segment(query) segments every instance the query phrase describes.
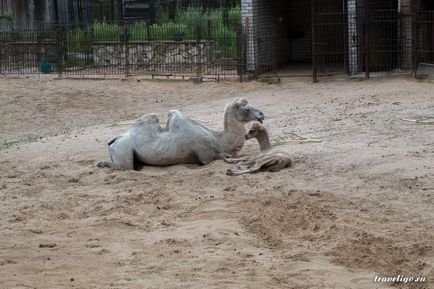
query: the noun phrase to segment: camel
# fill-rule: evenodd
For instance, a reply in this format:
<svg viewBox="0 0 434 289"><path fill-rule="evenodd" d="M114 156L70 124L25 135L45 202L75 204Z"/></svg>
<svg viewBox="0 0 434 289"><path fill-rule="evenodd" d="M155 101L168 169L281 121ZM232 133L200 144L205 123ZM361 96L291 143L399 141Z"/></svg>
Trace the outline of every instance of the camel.
<svg viewBox="0 0 434 289"><path fill-rule="evenodd" d="M255 173L261 171L265 171L276 172L292 165L292 160L286 152L275 149L271 146L267 130L263 126L255 122L245 136L245 140L256 138L259 144L261 152L257 155L248 157L238 158L225 158L224 161L231 163L237 163L238 167L234 169L228 169L226 174L232 176L250 173Z"/></svg>
<svg viewBox="0 0 434 289"><path fill-rule="evenodd" d="M237 98L226 105L224 115L224 130L215 132L187 117L177 110L171 110L168 115L168 119L165 128L161 127L158 115L154 113L148 113L143 116L124 133L111 139L108 143L108 150L112 161L101 161L96 165L100 167L111 167L130 170L136 169L141 165L152 165L165 166L179 164L194 164L205 165L215 160L236 154L243 147L245 140L244 135L246 131L244 124L251 121L258 121L262 123L264 116L263 112L249 104L246 99Z"/></svg>

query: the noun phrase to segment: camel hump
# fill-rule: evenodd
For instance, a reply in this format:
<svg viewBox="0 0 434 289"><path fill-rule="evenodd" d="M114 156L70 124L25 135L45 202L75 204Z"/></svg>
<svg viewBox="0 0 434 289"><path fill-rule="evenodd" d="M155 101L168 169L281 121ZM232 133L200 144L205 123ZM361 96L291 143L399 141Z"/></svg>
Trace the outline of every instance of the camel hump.
<svg viewBox="0 0 434 289"><path fill-rule="evenodd" d="M175 117L180 118L185 118L185 117L180 111L176 110L170 110L168 114L168 118L170 119Z"/></svg>
<svg viewBox="0 0 434 289"><path fill-rule="evenodd" d="M145 122L146 123L159 123L159 115L155 113L147 113L140 117L137 121L139 123Z"/></svg>

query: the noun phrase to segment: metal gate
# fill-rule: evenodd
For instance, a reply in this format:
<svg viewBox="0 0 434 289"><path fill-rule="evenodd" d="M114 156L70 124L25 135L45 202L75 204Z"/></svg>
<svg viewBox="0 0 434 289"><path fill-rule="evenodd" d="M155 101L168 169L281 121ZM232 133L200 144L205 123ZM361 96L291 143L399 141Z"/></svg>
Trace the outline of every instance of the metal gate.
<svg viewBox="0 0 434 289"><path fill-rule="evenodd" d="M254 33L253 35L256 40L256 57L255 55L257 66L255 72L256 76L261 75L265 76L269 75L276 76L277 74L277 63L278 59L277 52L277 33L275 25L267 25L253 28ZM251 58L251 54L246 56L247 59Z"/></svg>
<svg viewBox="0 0 434 289"><path fill-rule="evenodd" d="M412 51L412 24L413 20L412 13L412 7L409 5L405 6L395 0L365 0L365 11L366 19L365 42L364 52L366 77L369 77L369 72L407 71L411 71Z"/></svg>
<svg viewBox="0 0 434 289"><path fill-rule="evenodd" d="M347 34L348 36L348 28L347 1L337 0L311 0L312 10L312 55L313 77L313 81L316 82L318 76L323 75L343 74L347 73L348 47Z"/></svg>
<svg viewBox="0 0 434 289"><path fill-rule="evenodd" d="M417 6L416 17L416 22L415 20L416 27L414 35L415 35L415 39L414 46L415 46L414 59L413 59L415 75L418 77L424 77L429 76L434 74L434 4L430 1L420 1Z"/></svg>

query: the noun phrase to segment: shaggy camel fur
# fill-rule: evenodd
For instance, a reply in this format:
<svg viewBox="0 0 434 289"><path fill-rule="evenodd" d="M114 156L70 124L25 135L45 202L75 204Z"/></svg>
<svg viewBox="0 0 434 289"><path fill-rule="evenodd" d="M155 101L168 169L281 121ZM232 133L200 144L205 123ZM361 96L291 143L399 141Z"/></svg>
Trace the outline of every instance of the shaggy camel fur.
<svg viewBox="0 0 434 289"><path fill-rule="evenodd" d="M252 106L244 99L237 98L226 105L224 116L224 131L214 132L192 120L176 110L170 111L165 129L160 126L158 114L153 113L145 114L125 133L111 139L108 143L108 149L112 161L100 161L96 166L101 167L112 167L122 169L137 169L139 165L159 165L194 164L205 165L216 159L220 159L228 155L232 155L241 149L245 141L244 134L246 133L244 124L251 121L261 121L265 118L262 111Z"/></svg>
<svg viewBox="0 0 434 289"><path fill-rule="evenodd" d="M267 131L262 125L255 123L244 137L247 139L256 138L259 144L261 152L258 155L249 157L228 159L223 159L227 162L234 163L238 163L238 167L234 169L228 169L226 174L231 176L264 171L276 172L292 165L292 160L287 153L276 149L273 149L270 143Z"/></svg>

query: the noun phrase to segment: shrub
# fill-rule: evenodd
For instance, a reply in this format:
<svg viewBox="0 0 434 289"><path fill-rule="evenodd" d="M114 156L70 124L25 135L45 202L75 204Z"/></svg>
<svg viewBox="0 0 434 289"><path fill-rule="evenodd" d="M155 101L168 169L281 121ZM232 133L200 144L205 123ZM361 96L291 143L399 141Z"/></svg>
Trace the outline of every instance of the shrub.
<svg viewBox="0 0 434 289"><path fill-rule="evenodd" d="M212 39L216 48L221 52L222 56L232 58L236 57L236 29L239 25L241 20L240 7L236 6L231 8L204 9L199 7L190 6L185 9L180 9L176 11L175 20L169 20L169 12L167 8L163 7L157 8L157 22L151 25L147 25L144 21L136 22L128 26L129 37L129 41L162 40L196 40L197 27L200 27L200 39ZM67 32L67 43L69 51L76 52L91 53L93 41L125 41L125 32L123 26L115 23L99 22L97 21L85 29L77 28ZM227 22L223 21L225 13L227 16Z"/></svg>

